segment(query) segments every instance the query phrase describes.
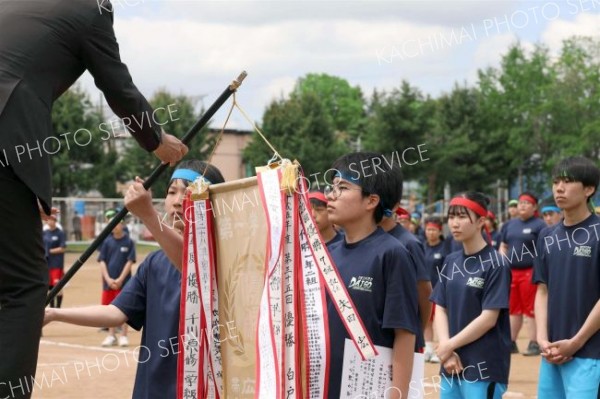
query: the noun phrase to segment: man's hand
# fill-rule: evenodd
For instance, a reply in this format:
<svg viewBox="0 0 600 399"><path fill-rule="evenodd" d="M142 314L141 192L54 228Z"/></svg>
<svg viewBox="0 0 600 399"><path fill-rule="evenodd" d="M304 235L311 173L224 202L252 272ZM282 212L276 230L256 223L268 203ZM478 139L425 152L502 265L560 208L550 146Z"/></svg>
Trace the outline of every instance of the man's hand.
<svg viewBox="0 0 600 399"><path fill-rule="evenodd" d="M56 217L60 212L58 208L54 207L51 208L51 215L46 215L41 205L38 201L38 206L41 219L45 222L46 221L51 217L49 216L54 216Z"/></svg>
<svg viewBox="0 0 600 399"><path fill-rule="evenodd" d="M162 134L162 143L158 147L153 153L164 163L168 163L173 166L186 155L188 151L188 147L179 140L179 139L172 135L168 134L163 131Z"/></svg>

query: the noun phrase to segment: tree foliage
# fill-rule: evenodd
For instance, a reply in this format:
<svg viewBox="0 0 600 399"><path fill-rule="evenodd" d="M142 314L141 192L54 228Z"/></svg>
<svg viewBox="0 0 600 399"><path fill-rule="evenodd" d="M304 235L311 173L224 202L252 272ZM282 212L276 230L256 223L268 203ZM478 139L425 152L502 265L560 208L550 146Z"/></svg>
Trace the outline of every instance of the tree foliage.
<svg viewBox="0 0 600 399"><path fill-rule="evenodd" d="M116 167L116 153L108 147L107 143L109 136L100 129L101 117L99 110L92 106L86 93L78 87L74 87L61 96L54 104L52 114L52 126L54 135L59 141L52 141L54 148L48 145L46 149L50 156L52 168L53 190L54 196L66 196L77 195L90 190L99 190L104 196L115 196L115 190L114 178Z"/></svg>
<svg viewBox="0 0 600 399"><path fill-rule="evenodd" d="M353 87L344 78L323 74L311 73L299 79L290 95L272 101L265 110L261 127L267 138L283 157L299 159L307 175L325 172L338 156L357 149L378 151L388 155L421 145L426 151L427 161L413 165L401 164L405 178L419 181L425 189L423 201L432 202L440 197L445 184L450 184L452 191L477 190L492 193L498 180L514 182L521 176L527 185L540 193L548 188L548 182L539 178L547 175L558 159L570 155L583 155L597 161L600 153L600 40L574 36L564 42L557 56L541 43L529 49L518 43L513 44L502 57L500 65L479 71L475 84L455 84L450 91L433 98L404 80L397 87L376 89L366 102L359 87ZM115 180L126 181L137 175L146 176L158 163L158 159L142 150L131 138L124 153L117 156L113 140L105 140L98 128L102 115L92 107L85 93L75 88L59 99L54 107L53 126L56 136L70 132L70 144L77 129L87 129L94 137L89 145L62 150L52 156L55 195L71 195L96 188L108 196L114 195ZM170 108L176 111L168 121L166 111L156 114L166 131L181 137L198 118L193 102L185 96L175 96L162 89L150 101L155 108ZM274 154L257 134L243 153L244 160L253 166L264 165ZM189 157L205 159L213 143L205 129L191 145ZM155 186L162 193L169 177L165 175Z"/></svg>
<svg viewBox="0 0 600 399"><path fill-rule="evenodd" d="M181 139L199 118L200 114L195 111L195 103L189 97L182 95L174 95L163 89L155 93L149 101L155 112L155 118L165 131ZM121 170L119 180L124 181L130 180L137 176L144 178L148 176L160 162L157 158L140 147L132 138L127 143L126 149L120 162ZM204 127L188 146L190 151L186 157L203 160L207 159L214 144L214 138L208 134L208 128ZM173 170L172 167L160 176L154 184L153 189L155 198L162 198L166 193L168 183Z"/></svg>
<svg viewBox="0 0 600 399"><path fill-rule="evenodd" d="M330 104L323 100L323 96L313 90L301 90L297 88L290 97L272 101L263 115L262 131L273 146L283 158L297 159L301 164L306 176L316 173L320 174L320 179L337 157L348 151L348 144L336 129L334 116ZM244 160L255 166L264 165L273 157L273 152L259 136L255 135L244 151Z"/></svg>

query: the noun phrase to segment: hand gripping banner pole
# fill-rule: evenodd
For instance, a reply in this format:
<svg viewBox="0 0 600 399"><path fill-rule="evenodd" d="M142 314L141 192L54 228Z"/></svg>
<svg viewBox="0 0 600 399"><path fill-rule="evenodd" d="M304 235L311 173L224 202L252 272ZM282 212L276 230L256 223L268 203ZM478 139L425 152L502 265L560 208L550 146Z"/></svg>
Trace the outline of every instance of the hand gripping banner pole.
<svg viewBox="0 0 600 399"><path fill-rule="evenodd" d="M111 232L118 223L127 215L128 211L125 206L110 221L80 257L65 274L63 278L54 286L47 296L46 305L48 305L70 280L89 258ZM247 75L244 70L222 93L218 98L188 131L181 140L186 145L190 143L197 134L208 122L225 102L239 87ZM148 178L144 181L143 185L145 189L149 189L160 175L167 169L168 164L161 164L156 167Z"/></svg>

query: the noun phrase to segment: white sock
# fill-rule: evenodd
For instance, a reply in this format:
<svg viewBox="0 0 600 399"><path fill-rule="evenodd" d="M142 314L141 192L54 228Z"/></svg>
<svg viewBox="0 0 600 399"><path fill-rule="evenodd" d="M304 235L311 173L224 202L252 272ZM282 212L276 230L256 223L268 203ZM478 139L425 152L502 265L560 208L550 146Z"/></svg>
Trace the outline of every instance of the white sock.
<svg viewBox="0 0 600 399"><path fill-rule="evenodd" d="M430 341L425 343L425 351L433 354L434 350L433 342Z"/></svg>

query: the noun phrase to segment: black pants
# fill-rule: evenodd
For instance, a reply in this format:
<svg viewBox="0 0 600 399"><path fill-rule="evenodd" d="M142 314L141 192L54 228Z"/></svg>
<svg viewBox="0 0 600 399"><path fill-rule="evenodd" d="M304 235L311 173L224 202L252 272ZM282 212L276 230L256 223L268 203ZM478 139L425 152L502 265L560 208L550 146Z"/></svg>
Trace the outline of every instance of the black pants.
<svg viewBox="0 0 600 399"><path fill-rule="evenodd" d="M45 260L40 217L36 197L14 173L10 167L0 167L0 399L30 398L33 387L32 379L35 375L40 337L44 313L45 302L48 286L48 268Z"/></svg>

